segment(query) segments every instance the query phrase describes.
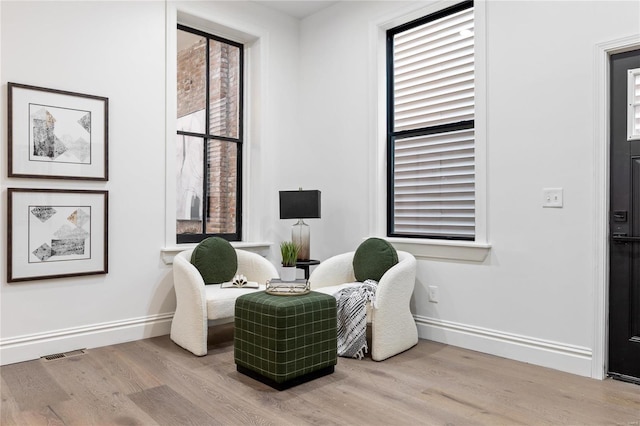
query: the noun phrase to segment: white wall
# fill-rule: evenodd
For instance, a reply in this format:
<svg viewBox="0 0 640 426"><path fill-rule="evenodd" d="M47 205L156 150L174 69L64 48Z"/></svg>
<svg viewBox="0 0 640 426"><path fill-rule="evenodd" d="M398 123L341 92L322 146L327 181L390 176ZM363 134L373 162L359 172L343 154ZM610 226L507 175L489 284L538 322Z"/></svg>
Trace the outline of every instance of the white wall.
<svg viewBox="0 0 640 426"><path fill-rule="evenodd" d="M2 2L1 6L1 63L2 105L6 105L7 81L109 97L109 181L105 183L75 181L7 178L7 126L5 112L1 117L1 144L0 179L2 213L0 279L1 287L0 362L4 364L75 349L98 346L168 333L175 302L170 265L163 263L160 250L166 245L165 217L172 214L165 211L166 67L166 18L169 7L164 1L122 2ZM8 187L105 189L109 191L109 274L103 275L6 284L6 200ZM254 195L249 223L254 240L276 240L278 231L288 236L285 224L277 231L277 186L270 181L280 179L274 164L278 142L290 140L297 131L295 118L297 95L297 20L249 2L175 3L221 24L234 24L259 36L260 49L264 52L260 79L255 83L265 98L251 100L263 106L251 109L253 119L263 123L260 134L252 135L251 180L247 187Z"/></svg>
<svg viewBox="0 0 640 426"><path fill-rule="evenodd" d="M594 138L595 47L598 43L631 35L640 31L640 5L636 2L488 2L487 7L487 72L488 216L491 251L489 259L482 265L456 265L444 262L424 262L421 266L421 281L415 300L426 300L425 285L441 285L442 302L438 304L416 303L417 315L472 326L470 332L479 342L468 346L585 375L592 375L591 361L594 354L594 300L596 252L594 237L596 205L605 201L594 199L595 172L594 145L606 143ZM546 187L563 187L565 201L563 209L541 209L541 190ZM446 325L425 329L452 341L470 340L460 333L450 332Z"/></svg>
<svg viewBox="0 0 640 426"><path fill-rule="evenodd" d="M492 247L483 263L420 258L413 307L422 337L437 340L590 376L594 343L594 264L599 261L594 254L595 205L604 201L594 199L594 144L606 142L594 140L595 47L598 43L639 33L640 25L640 5L636 2L582 1L558 2L490 1L483 6L486 14L486 99L478 99L478 106L486 115L486 152L488 239ZM377 41L370 29L420 6L387 2L349 2L338 4L303 21L301 28L301 90L308 131L307 155L319 160L330 173L317 169L310 169L324 186L323 201L326 211L339 213L338 217L329 216L314 227L315 247L323 247L322 255L353 249L368 232L366 210L377 191L385 191L366 172L373 165L366 153L385 141L375 130L375 104L379 101L366 91L376 85L377 74L370 65ZM542 188L564 187L564 209L542 209ZM439 287L440 303L428 303L427 288L431 284ZM377 225L372 228L381 236L386 232Z"/></svg>
<svg viewBox="0 0 640 426"><path fill-rule="evenodd" d="M164 206L164 128L157 123L162 123L164 110L164 4L152 2L129 3L81 2L2 2L2 94L5 103L7 81L109 97L109 181L105 183L74 181L8 178L2 173L2 223L6 224L6 187L105 189L109 191L109 274L83 278L36 281L7 285L4 258L1 272L2 288L2 363L11 362L26 347L26 353L37 346L45 352L30 354L35 356L82 347L92 346L101 339L95 331L99 328L103 334L108 335L140 318L171 313L174 303L169 271L161 262L157 251L163 242ZM143 333L153 333L156 327L166 329L166 321L150 321L139 330L120 330L123 338L132 338ZM6 122L3 114L2 135L3 145L2 166L6 166ZM57 333L66 336L47 343L43 334ZM5 253L6 229L4 224L0 232Z"/></svg>

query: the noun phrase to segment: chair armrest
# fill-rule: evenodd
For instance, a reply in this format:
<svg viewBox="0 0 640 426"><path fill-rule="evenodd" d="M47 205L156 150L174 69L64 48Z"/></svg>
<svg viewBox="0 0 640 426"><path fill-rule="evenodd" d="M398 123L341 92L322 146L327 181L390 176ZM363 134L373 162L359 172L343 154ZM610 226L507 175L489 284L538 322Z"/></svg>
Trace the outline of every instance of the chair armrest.
<svg viewBox="0 0 640 426"><path fill-rule="evenodd" d="M416 260L414 256L406 252L398 251L399 262L391 268L382 276L377 288L376 297L376 304L379 309L384 307L390 301L392 305L396 303L408 304L415 287L416 267Z"/></svg>
<svg viewBox="0 0 640 426"><path fill-rule="evenodd" d="M236 249L238 264L237 274L242 274L246 276L248 281L258 282L260 284L265 284L267 280L279 277L278 271L273 264L259 254L243 250L237 250Z"/></svg>
<svg viewBox="0 0 640 426"><path fill-rule="evenodd" d="M354 252L349 252L334 256L320 263L313 271L309 279L311 289L337 285L356 281L353 269L353 262Z"/></svg>
<svg viewBox="0 0 640 426"><path fill-rule="evenodd" d="M205 283L200 273L194 265L181 253L174 258L173 269L174 285L178 304L183 303L188 303L190 309L196 309L206 311Z"/></svg>
<svg viewBox="0 0 640 426"><path fill-rule="evenodd" d="M207 355L207 311L205 291L205 285L201 275L195 267L190 262L190 251L180 253L174 257L173 268L174 287L176 294L176 308L172 322L170 335L174 342L198 356Z"/></svg>
<svg viewBox="0 0 640 426"><path fill-rule="evenodd" d="M373 361L380 361L410 348L418 342L417 326L410 310L410 299L415 287L416 261L412 255L406 252L398 251L399 263L390 268L382 277L378 285L376 296L376 308L371 310L372 318L372 348L371 353Z"/></svg>

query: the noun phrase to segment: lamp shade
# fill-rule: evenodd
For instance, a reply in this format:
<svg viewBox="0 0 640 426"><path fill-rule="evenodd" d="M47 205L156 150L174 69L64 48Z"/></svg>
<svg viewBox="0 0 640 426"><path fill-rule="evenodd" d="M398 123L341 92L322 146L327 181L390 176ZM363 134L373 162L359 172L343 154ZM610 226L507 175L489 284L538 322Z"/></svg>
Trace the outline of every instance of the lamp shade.
<svg viewBox="0 0 640 426"><path fill-rule="evenodd" d="M280 219L293 219L316 218L321 218L321 192L318 190L294 190L292 191L279 191L280 199Z"/></svg>

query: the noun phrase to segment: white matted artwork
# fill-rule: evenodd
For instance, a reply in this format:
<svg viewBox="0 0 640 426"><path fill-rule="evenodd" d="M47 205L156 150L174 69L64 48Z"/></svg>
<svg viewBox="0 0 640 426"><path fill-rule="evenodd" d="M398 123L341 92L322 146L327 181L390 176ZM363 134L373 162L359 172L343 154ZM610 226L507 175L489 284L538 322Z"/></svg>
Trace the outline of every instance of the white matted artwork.
<svg viewBox="0 0 640 426"><path fill-rule="evenodd" d="M12 282L107 273L108 221L108 191L75 190L28 189L8 188L8 236L7 281Z"/></svg>
<svg viewBox="0 0 640 426"><path fill-rule="evenodd" d="M29 177L67 179L108 180L108 99L103 97L12 83L8 83L8 101L9 177Z"/></svg>

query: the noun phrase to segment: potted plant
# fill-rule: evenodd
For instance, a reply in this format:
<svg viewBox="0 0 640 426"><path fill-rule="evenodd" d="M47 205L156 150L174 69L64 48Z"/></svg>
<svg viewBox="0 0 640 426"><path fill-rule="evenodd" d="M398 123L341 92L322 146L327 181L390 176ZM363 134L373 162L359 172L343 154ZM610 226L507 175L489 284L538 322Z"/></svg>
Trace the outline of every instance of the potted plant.
<svg viewBox="0 0 640 426"><path fill-rule="evenodd" d="M296 275L296 264L299 248L299 246L294 243L289 241L285 241L280 244L281 253L282 257L282 266L281 277L282 281L295 281Z"/></svg>

